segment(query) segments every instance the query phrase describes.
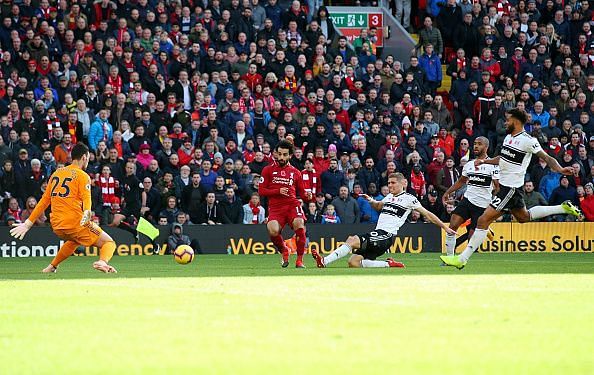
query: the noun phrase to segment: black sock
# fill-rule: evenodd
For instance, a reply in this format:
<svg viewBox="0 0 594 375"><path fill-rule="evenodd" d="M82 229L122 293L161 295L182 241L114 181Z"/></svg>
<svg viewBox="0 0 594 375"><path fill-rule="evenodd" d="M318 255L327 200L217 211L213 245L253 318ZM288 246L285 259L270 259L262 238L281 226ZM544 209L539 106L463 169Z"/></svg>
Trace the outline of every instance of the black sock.
<svg viewBox="0 0 594 375"><path fill-rule="evenodd" d="M457 238L456 241L456 248L460 246L462 244L467 241L469 237L468 232L465 233Z"/></svg>
<svg viewBox="0 0 594 375"><path fill-rule="evenodd" d="M126 231L130 233L135 237L136 237L138 233L136 229L134 228L129 224L123 221L118 225L118 229L119 228Z"/></svg>

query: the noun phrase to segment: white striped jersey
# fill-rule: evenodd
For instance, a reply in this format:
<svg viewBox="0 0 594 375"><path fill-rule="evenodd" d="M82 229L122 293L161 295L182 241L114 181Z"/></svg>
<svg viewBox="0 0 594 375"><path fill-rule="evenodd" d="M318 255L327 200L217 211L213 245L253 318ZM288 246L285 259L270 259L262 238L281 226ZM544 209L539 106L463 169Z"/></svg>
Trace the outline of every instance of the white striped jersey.
<svg viewBox="0 0 594 375"><path fill-rule="evenodd" d="M517 188L523 186L526 172L531 160L532 155L542 151L542 148L538 141L524 131L513 136L509 133L505 139L500 154L500 160L499 164L500 170L500 184L504 186Z"/></svg>
<svg viewBox="0 0 594 375"><path fill-rule="evenodd" d="M383 208L381 209L376 227L376 229L381 229L392 234L396 235L401 226L404 224L410 213L414 209L420 208L421 205L417 198L410 194L403 191L397 195L389 194L382 200L383 204Z"/></svg>
<svg viewBox="0 0 594 375"><path fill-rule="evenodd" d="M468 178L467 187L464 196L474 205L485 209L491 201L493 188L492 180L499 180L499 166L490 164L483 164L476 168L474 164L474 160L470 161L471 162L466 163L462 171L462 176L467 177Z"/></svg>

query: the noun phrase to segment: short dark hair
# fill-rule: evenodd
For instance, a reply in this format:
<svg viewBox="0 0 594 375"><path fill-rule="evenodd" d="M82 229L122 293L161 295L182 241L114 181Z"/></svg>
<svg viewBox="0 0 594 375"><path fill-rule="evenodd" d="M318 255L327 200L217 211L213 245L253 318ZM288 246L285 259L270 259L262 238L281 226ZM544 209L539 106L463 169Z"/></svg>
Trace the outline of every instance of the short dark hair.
<svg viewBox="0 0 594 375"><path fill-rule="evenodd" d="M512 108L507 111L507 114L514 118L518 120L524 124L527 122L527 116L525 112L517 108Z"/></svg>
<svg viewBox="0 0 594 375"><path fill-rule="evenodd" d="M71 152L71 156L72 160L79 160L85 155L89 153L89 149L85 144L81 143L77 143L73 148Z"/></svg>
<svg viewBox="0 0 594 375"><path fill-rule="evenodd" d="M289 150L289 154L292 155L294 151L294 146L293 144L286 140L282 140L277 144L275 149L278 151L278 149L282 148L283 149L287 149Z"/></svg>

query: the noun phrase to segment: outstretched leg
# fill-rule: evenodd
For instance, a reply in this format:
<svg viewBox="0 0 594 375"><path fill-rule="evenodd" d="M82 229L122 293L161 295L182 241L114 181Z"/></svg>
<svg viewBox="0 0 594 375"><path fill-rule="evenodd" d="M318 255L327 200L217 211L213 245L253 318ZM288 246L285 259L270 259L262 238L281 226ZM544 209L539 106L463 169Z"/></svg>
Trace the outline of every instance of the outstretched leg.
<svg viewBox="0 0 594 375"><path fill-rule="evenodd" d="M320 267L320 263L318 261L318 267L322 268L327 266L333 262L348 255L350 252L360 247L360 240L358 236L354 235L355 236L349 236L345 242L336 249L329 254L329 255L322 259L322 267ZM349 263L350 266L350 260Z"/></svg>
<svg viewBox="0 0 594 375"><path fill-rule="evenodd" d="M44 273L52 273L56 272L58 265L73 254L76 249L79 245L73 241L66 241L61 247L56 255L51 262L46 268L41 271Z"/></svg>

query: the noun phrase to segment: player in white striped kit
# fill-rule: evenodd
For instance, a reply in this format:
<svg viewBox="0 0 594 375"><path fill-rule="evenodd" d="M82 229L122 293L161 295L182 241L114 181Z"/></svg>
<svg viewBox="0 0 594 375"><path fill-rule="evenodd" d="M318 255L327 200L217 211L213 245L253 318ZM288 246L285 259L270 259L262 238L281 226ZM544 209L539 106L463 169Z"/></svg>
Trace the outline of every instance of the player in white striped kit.
<svg viewBox="0 0 594 375"><path fill-rule="evenodd" d="M533 155L536 155L546 161L551 170L566 175L570 175L574 172L572 167L561 167L558 161L543 151L537 139L532 137L524 131L524 125L528 119L525 112L514 107L506 112L506 130L508 134L505 139L499 156L492 159L476 159L473 165L477 168L484 164L500 165L500 176L499 180L500 188L499 193L493 197L490 204L478 220L477 227L466 248L460 256L452 255L439 257L447 265L462 269L476 249L480 247L487 235L489 225L502 215L504 210L510 210L512 215L521 223L557 214L568 214L580 217L581 211L569 201L565 201L561 205L553 206L536 206L527 211L521 192L521 188L524 183L526 171Z"/></svg>
<svg viewBox="0 0 594 375"><path fill-rule="evenodd" d="M378 221L374 230L364 234L348 236L347 241L323 259L315 250L312 254L319 268L324 268L331 263L353 252L348 262L349 267L371 267L375 268L386 267L393 267L404 268L404 264L389 258L385 261L375 259L389 250L400 228L405 222L412 210L417 210L430 221L443 229L449 234L457 232L452 230L437 217L422 206L416 197L406 192L407 180L401 173L393 173L388 178L388 186L390 193L381 201L376 201L371 197L364 194L360 196L368 200L373 208L380 212Z"/></svg>
<svg viewBox="0 0 594 375"><path fill-rule="evenodd" d="M463 200L459 202L452 214L449 227L455 231L467 220L470 219L470 223L466 227L469 236L471 236L475 229L479 218L491 201L494 185L497 192L499 189L499 166L490 164L483 164L476 169L474 165L474 160L470 160L463 168L462 175L443 195L444 206L448 201L449 196L466 185L466 189ZM480 136L475 139L473 147L474 154L477 159L486 159L489 146L489 141L486 137ZM446 251L447 255L454 255L457 240L455 235L446 235Z"/></svg>

